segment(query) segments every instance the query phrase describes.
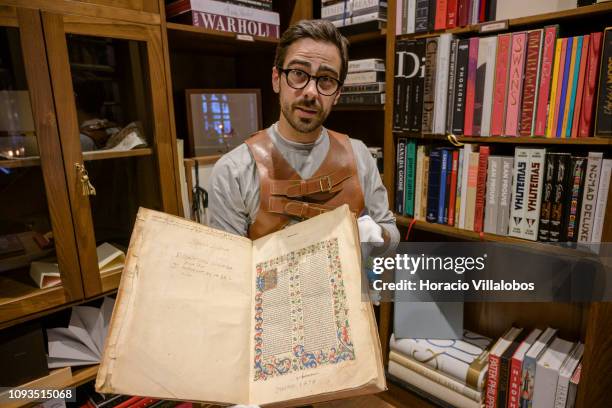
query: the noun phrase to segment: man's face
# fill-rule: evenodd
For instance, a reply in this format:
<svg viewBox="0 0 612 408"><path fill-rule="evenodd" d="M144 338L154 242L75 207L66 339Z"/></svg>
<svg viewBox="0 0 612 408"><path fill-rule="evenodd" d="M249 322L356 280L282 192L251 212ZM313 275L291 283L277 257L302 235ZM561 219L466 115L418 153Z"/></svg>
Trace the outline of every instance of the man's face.
<svg viewBox="0 0 612 408"><path fill-rule="evenodd" d="M280 73L274 66L272 77L274 91L279 94L281 113L294 129L302 133L309 133L321 126L329 114L333 105L337 102L340 91L330 96L322 95L317 91L316 82L313 78L303 89L295 89L288 85L286 75ZM330 43L317 41L306 37L295 42L287 49L283 69L298 69L315 76L328 76L336 79L340 78L341 62L340 52L336 46Z"/></svg>

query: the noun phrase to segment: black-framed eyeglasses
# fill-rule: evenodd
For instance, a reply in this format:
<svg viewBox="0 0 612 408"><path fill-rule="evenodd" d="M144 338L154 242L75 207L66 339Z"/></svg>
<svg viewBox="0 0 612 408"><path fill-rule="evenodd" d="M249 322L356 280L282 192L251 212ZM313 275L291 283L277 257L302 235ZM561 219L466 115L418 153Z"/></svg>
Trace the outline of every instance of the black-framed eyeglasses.
<svg viewBox="0 0 612 408"><path fill-rule="evenodd" d="M288 85L295 89L303 89L310 83L311 79L315 79L317 91L322 95L329 96L336 94L340 88L342 84L338 79L326 75L318 76L311 75L308 73L299 69L285 69L279 66L276 67L281 74L285 73Z"/></svg>

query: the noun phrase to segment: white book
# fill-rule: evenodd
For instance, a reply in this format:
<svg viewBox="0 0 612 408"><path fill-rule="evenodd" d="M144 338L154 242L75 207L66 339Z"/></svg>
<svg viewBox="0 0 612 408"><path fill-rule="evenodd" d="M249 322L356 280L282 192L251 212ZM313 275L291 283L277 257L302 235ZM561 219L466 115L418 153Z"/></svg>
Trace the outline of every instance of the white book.
<svg viewBox="0 0 612 408"><path fill-rule="evenodd" d="M385 13L382 13L379 11L375 12L362 15L355 16L345 19L341 19L330 21L337 27L347 26L351 25L369 21L376 20L386 21Z"/></svg>
<svg viewBox="0 0 612 408"><path fill-rule="evenodd" d="M574 347L570 355L566 360L560 370L557 385L555 397L555 408L565 408L566 406L569 388L570 378L577 367L582 357L584 350L584 345L579 342Z"/></svg>
<svg viewBox="0 0 612 408"><path fill-rule="evenodd" d="M530 149L524 148L516 148L515 151L512 188L512 195L510 211L509 228L508 235L523 239L526 222L524 221L525 214L528 173L530 161Z"/></svg>
<svg viewBox="0 0 612 408"><path fill-rule="evenodd" d="M278 12L268 11L245 6L237 5L220 1L210 0L190 0L191 10L205 12L225 16L255 21L275 25L280 25L280 17Z"/></svg>
<svg viewBox="0 0 612 408"><path fill-rule="evenodd" d="M472 10L470 24L478 24L479 22L479 14L480 2L484 0L473 0L472 3ZM505 0L501 0L502 3Z"/></svg>
<svg viewBox="0 0 612 408"><path fill-rule="evenodd" d="M535 343L529 349L525 355L523 360L521 377L522 387L526 392L521 394L522 406L531 406L533 397L533 391L535 386L536 366L538 360L555 337L557 330L549 327L540 335Z"/></svg>
<svg viewBox="0 0 612 408"><path fill-rule="evenodd" d="M497 36L491 36L493 37L480 38L478 48L479 46L479 52L478 57L480 60L481 54L481 50L486 53L485 57L486 63L483 100L481 124L480 136L490 136L491 114L493 102L493 95L496 59L497 47Z"/></svg>
<svg viewBox="0 0 612 408"><path fill-rule="evenodd" d="M488 159L486 193L485 207L484 226L484 233L497 233L497 224L500 200L499 199L501 181L502 171L501 173L502 161L502 156L489 156Z"/></svg>
<svg viewBox="0 0 612 408"><path fill-rule="evenodd" d="M407 13L407 22L406 33L410 34L415 33L415 28L416 6L416 0L407 0L407 8L408 6Z"/></svg>
<svg viewBox="0 0 612 408"><path fill-rule="evenodd" d="M356 12L370 8L386 7L386 2L375 0L347 0L334 4L321 7L321 19L334 19L341 18L344 16L348 17L353 16Z"/></svg>
<svg viewBox="0 0 612 408"><path fill-rule="evenodd" d="M450 34L441 34L438 41L437 57L435 75L435 86L434 90L435 94L434 98L433 133L438 134L444 134L446 130L446 116L448 92L448 76L450 60L450 49L453 36Z"/></svg>
<svg viewBox="0 0 612 408"><path fill-rule="evenodd" d="M582 365L582 363L580 363L575 370L570 379L567 400L566 404L566 408L574 408L577 394L577 388L580 381Z"/></svg>
<svg viewBox="0 0 612 408"><path fill-rule="evenodd" d="M597 202L597 197L600 179L602 160L603 162L603 152L589 152L588 157L585 174L584 186L578 233L578 242L583 243L591 242L592 231L593 227Z"/></svg>
<svg viewBox="0 0 612 408"><path fill-rule="evenodd" d="M532 404L532 408L553 408L555 401L555 393L556 387L559 377L559 371L564 362L567 358L575 343L558 338L556 338L542 356L538 359L536 367L535 385Z"/></svg>
<svg viewBox="0 0 612 408"><path fill-rule="evenodd" d="M404 6L404 0L396 0L396 10L395 14L396 18L395 23L396 21L395 30L395 36L399 35L404 34L404 28L402 25L402 18Z"/></svg>
<svg viewBox="0 0 612 408"><path fill-rule="evenodd" d="M604 220L605 218L610 180L612 173L612 159L604 159L602 163L601 174L599 185L592 233L591 238L591 242L600 244L601 240Z"/></svg>
<svg viewBox="0 0 612 408"><path fill-rule="evenodd" d="M370 58L371 59L350 60L348 64L348 72L351 73L356 72L379 71L385 71L385 64L383 59L374 58Z"/></svg>
<svg viewBox="0 0 612 408"><path fill-rule="evenodd" d="M465 223L467 203L467 191L468 177L469 161L470 154L476 150L476 146L472 144L465 144L463 150L464 154L462 166L462 172L461 185L462 197L460 205L460 210L458 227L465 230Z"/></svg>
<svg viewBox="0 0 612 408"><path fill-rule="evenodd" d="M360 72L348 73L345 80L344 85L357 84L379 82L385 80L385 73L378 71L370 71L366 72Z"/></svg>
<svg viewBox="0 0 612 408"><path fill-rule="evenodd" d="M510 210L511 198L512 178L514 158L512 157L503 157L502 159L501 176L499 198L499 205L497 225L497 229L496 233L499 235L508 236L508 231Z"/></svg>
<svg viewBox="0 0 612 408"><path fill-rule="evenodd" d="M424 217L421 213L421 204L423 187L423 163L426 152L425 153L426 147L425 145L420 145L417 147L416 162L415 191L414 208L414 219L420 219Z"/></svg>
<svg viewBox="0 0 612 408"><path fill-rule="evenodd" d="M538 235L540 215L541 201L545 168L545 163L546 149L530 149L530 159L526 187L525 214L525 228L523 233L523 237L533 241L537 241Z"/></svg>
<svg viewBox="0 0 612 408"><path fill-rule="evenodd" d="M417 388L422 390L438 399L458 408L480 408L482 404L465 396L421 375L394 361L390 360L388 366L389 373L399 379Z"/></svg>

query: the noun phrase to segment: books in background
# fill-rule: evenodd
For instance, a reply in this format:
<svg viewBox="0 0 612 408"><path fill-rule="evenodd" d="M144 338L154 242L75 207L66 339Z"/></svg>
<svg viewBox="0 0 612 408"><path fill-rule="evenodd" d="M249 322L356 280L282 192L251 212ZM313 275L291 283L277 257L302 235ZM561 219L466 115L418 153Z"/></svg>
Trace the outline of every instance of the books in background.
<svg viewBox="0 0 612 408"><path fill-rule="evenodd" d="M385 101L385 64L383 59L369 58L371 59L350 60L348 66L348 73L342 88L338 103L341 105L384 105Z"/></svg>
<svg viewBox="0 0 612 408"><path fill-rule="evenodd" d="M491 339L465 330L463 340L401 339L391 337L390 344L389 367L390 380L395 381L417 390L420 394L437 402L458 407L514 408L530 406L573 408L579 381L584 344L564 340L556 337L556 330L551 328L543 330L536 328L529 330L518 327L511 327L490 347Z"/></svg>
<svg viewBox="0 0 612 408"><path fill-rule="evenodd" d="M602 152L591 152L586 156L573 156L568 153L550 152L543 148L516 148L514 156L498 155L490 146L467 144L460 148L417 146L414 140L399 138L397 145L395 211L401 215L411 216L418 220L447 225L468 230L521 238L533 241L552 242L600 243L612 170L612 159L604 159Z"/></svg>
<svg viewBox="0 0 612 408"><path fill-rule="evenodd" d="M280 21L279 13L272 11L272 2L268 0L233 0L229 1L211 0L179 0L166 5L166 15L169 21L183 23L208 29L246 35L276 38L280 35L279 29Z"/></svg>
<svg viewBox="0 0 612 408"><path fill-rule="evenodd" d="M330 21L337 27L342 27L355 26L374 21L381 22L386 21L387 17L387 2L378 0L331 0L331 1L321 1L321 18Z"/></svg>
<svg viewBox="0 0 612 408"><path fill-rule="evenodd" d="M449 133L468 136L509 136L563 138L573 138L595 136L612 137L612 110L605 108L610 98L610 88L605 85L609 79L608 69L601 67L612 54L612 30L559 39L557 24L539 29L501 34L496 36L456 39L450 34L424 39L398 40L395 53L393 130L414 134L429 133L440 134Z"/></svg>

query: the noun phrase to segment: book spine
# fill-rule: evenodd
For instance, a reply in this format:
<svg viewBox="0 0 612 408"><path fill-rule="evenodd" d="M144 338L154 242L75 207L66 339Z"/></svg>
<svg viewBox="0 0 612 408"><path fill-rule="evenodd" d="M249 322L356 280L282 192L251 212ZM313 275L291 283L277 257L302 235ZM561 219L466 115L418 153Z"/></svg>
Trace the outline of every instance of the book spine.
<svg viewBox="0 0 612 408"><path fill-rule="evenodd" d="M450 179L450 188L448 210L448 219L447 224L451 226L455 226L455 206L457 195L457 179L458 175L459 155L459 150L453 150L452 153L451 176Z"/></svg>
<svg viewBox="0 0 612 408"><path fill-rule="evenodd" d="M336 19L339 17L346 17L354 15L359 11L373 8L377 9L380 5L378 0L350 0L347 2L345 1L321 7L321 19Z"/></svg>
<svg viewBox="0 0 612 408"><path fill-rule="evenodd" d="M201 12L212 15L220 16L231 17L237 20L243 20L253 22L259 22L278 26L280 23L280 18L279 13L275 12L256 9L251 7L241 6L225 2L212 0L190 0L189 4L192 12ZM224 31L232 31L230 30L221 30ZM171 17L170 13L167 17Z"/></svg>
<svg viewBox="0 0 612 408"><path fill-rule="evenodd" d="M580 157L572 157L572 163L569 190L569 204L566 209L565 214L565 218L567 221L565 232L564 240L568 242L577 242L578 228L580 218L580 214L579 210L581 206L581 202L584 184L586 164L586 158Z"/></svg>
<svg viewBox="0 0 612 408"><path fill-rule="evenodd" d="M576 99L578 90L580 67L584 58L585 60L587 55L582 56L583 46L586 36L579 36L576 48L576 54L572 73L573 77L572 81L571 92L569 92L569 104L567 109L567 124L565 127L565 131L563 136L567 138L571 137Z"/></svg>
<svg viewBox="0 0 612 408"><path fill-rule="evenodd" d="M370 58L372 59L356 60L349 61L348 68L349 73L357 72L378 71L384 71L385 69L384 61L376 58Z"/></svg>
<svg viewBox="0 0 612 408"><path fill-rule="evenodd" d="M540 220L538 236L538 240L544 242L549 241L549 230L551 215L553 194L554 190L554 180L556 168L558 160L558 156L550 153L546 155L544 175L544 180L542 200L540 215Z"/></svg>
<svg viewBox="0 0 612 408"><path fill-rule="evenodd" d="M342 87L342 94L361 93L380 93L385 92L385 82L376 82L378 83L346 85Z"/></svg>
<svg viewBox="0 0 612 408"><path fill-rule="evenodd" d="M567 205L568 188L569 178L571 174L571 158L569 154L560 154L557 160L557 166L555 170L554 189L549 230L549 241L556 242L562 241L563 236L562 232L565 230L564 218L563 214Z"/></svg>
<svg viewBox="0 0 612 408"><path fill-rule="evenodd" d="M488 41L491 37L479 38L478 52L474 91L474 107L472 123L472 136L481 136L481 130L483 117L485 86L486 73L490 55L489 52Z"/></svg>
<svg viewBox="0 0 612 408"><path fill-rule="evenodd" d="M472 147L470 144L466 144L462 150L464 154L463 155L461 186L460 190L461 192L461 201L459 209L459 218L458 227L465 230L465 222L467 202L468 188L468 176L470 159L470 155Z"/></svg>
<svg viewBox="0 0 612 408"><path fill-rule="evenodd" d="M582 47L582 36L573 37L572 50L569 68L567 75L567 86L564 109L563 110L563 120L559 137L564 138L569 136L568 131L569 120L571 116L570 111L573 99L573 95L575 91L574 84L575 86L575 76L577 65L579 62L579 57L578 53ZM569 129L571 129L570 125Z"/></svg>
<svg viewBox="0 0 612 408"><path fill-rule="evenodd" d="M452 128L454 108L453 104L455 100L455 88L456 82L455 78L456 74L457 58L457 49L459 40L455 39L451 42L450 58L448 74L448 85L447 102L446 113L447 111L446 120L446 133L452 133Z"/></svg>
<svg viewBox="0 0 612 408"><path fill-rule="evenodd" d="M414 202L415 180L416 152L416 144L414 140L409 140L406 146L406 173L405 198L404 200L405 204L404 209L405 215L412 217L414 214Z"/></svg>
<svg viewBox="0 0 612 408"><path fill-rule="evenodd" d="M547 26L545 30L541 64L539 85L533 136L545 136L549 98L550 96L552 70L555 57L555 45L558 28L558 26Z"/></svg>
<svg viewBox="0 0 612 408"><path fill-rule="evenodd" d="M464 129L464 135L473 135L474 108L475 100L475 92L478 56L479 38L477 37L469 38L469 48L468 65L465 108Z"/></svg>
<svg viewBox="0 0 612 408"><path fill-rule="evenodd" d="M424 87L426 68L426 39L418 39L416 47L416 52L420 65L413 83L413 98L412 102L413 108L412 107L411 132L418 134L420 134L422 129L423 108L424 102Z"/></svg>
<svg viewBox="0 0 612 408"><path fill-rule="evenodd" d="M604 31L599 82L597 107L595 119L595 137L612 137L612 86L610 85L612 82L612 29L609 27Z"/></svg>
<svg viewBox="0 0 612 408"><path fill-rule="evenodd" d="M485 194L487 178L487 171L488 159L490 152L489 146L481 146L479 149L479 157L478 174L476 196L476 203L474 221L474 232L483 232L485 200Z"/></svg>
<svg viewBox="0 0 612 408"><path fill-rule="evenodd" d="M574 46L574 36L566 39L567 40L565 54L565 61L563 65L563 75L560 75L561 87L559 97L559 106L556 114L558 119L556 121L557 125L555 130L553 128L555 137L560 138L562 133L567 92L569 75L572 58L572 50Z"/></svg>
<svg viewBox="0 0 612 408"><path fill-rule="evenodd" d="M402 115L404 111L404 88L403 84L404 80L404 68L405 60L404 55L405 53L406 41L398 41L395 48L394 85L393 121L393 130L398 131L402 129ZM350 85L354 87L359 85Z"/></svg>
<svg viewBox="0 0 612 408"><path fill-rule="evenodd" d="M603 36L601 32L591 33L591 37L588 55L587 70L583 94L583 105L580 114L580 119L578 137L588 137L592 134L593 126L593 119L595 103L595 94L597 87L597 82L599 70L599 61Z"/></svg>
<svg viewBox="0 0 612 408"><path fill-rule="evenodd" d="M427 211L426 220L433 223L438 221L438 207L440 188L440 180L442 156L442 152L438 149L434 149L430 154L430 161L428 179L427 206Z"/></svg>
<svg viewBox="0 0 612 408"><path fill-rule="evenodd" d="M448 0L447 9L446 28L449 28L448 29L457 27L457 16L458 6L459 0Z"/></svg>
<svg viewBox="0 0 612 408"><path fill-rule="evenodd" d="M463 174L464 162L465 150L461 149L459 152L459 156L457 178L457 184L456 188L457 188L455 204L455 213L454 226L459 226L460 218L460 213L462 205L463 183Z"/></svg>
<svg viewBox="0 0 612 408"><path fill-rule="evenodd" d="M249 7L253 7L258 9L272 11L273 9L273 5L271 1L270 2L266 1L246 0L231 0L232 3L242 5Z"/></svg>
<svg viewBox="0 0 612 408"><path fill-rule="evenodd" d="M585 175L584 188L582 199L578 237L578 242L585 243L591 242L591 238L595 214L595 211L600 180L601 166L603 159L603 153L599 152L590 152L588 156Z"/></svg>
<svg viewBox="0 0 612 408"><path fill-rule="evenodd" d="M500 366L500 357L489 353L489 364L487 386L485 397L485 408L497 408L497 394L499 382Z"/></svg>
<svg viewBox="0 0 612 408"><path fill-rule="evenodd" d="M560 88L559 75L561 60L563 49L563 39L557 39L556 41L554 62L552 74L550 95L547 113L547 121L545 135L548 138L552 138L555 118L555 114L557 102L557 89Z"/></svg>
<svg viewBox="0 0 612 408"><path fill-rule="evenodd" d="M406 5L403 0L396 0L395 4L396 8L395 17L396 15L395 24L396 22L395 29L395 34L396 36L400 35L405 34L406 20Z"/></svg>
<svg viewBox="0 0 612 408"><path fill-rule="evenodd" d="M407 33L410 34L415 33L415 22L416 4L416 0L408 0L406 21Z"/></svg>
<svg viewBox="0 0 612 408"><path fill-rule="evenodd" d="M438 134L444 134L446 129L447 105L447 100L449 84L449 71L450 57L452 38L452 34L442 34L438 40L438 46L436 64L436 68L434 88L434 98L433 129L433 133Z"/></svg>
<svg viewBox="0 0 612 408"><path fill-rule="evenodd" d="M516 358L512 358L510 365L510 375L508 385L508 391L507 408L520 408L521 383L522 361Z"/></svg>
<svg viewBox="0 0 612 408"><path fill-rule="evenodd" d="M505 135L510 136L518 136L519 118L519 112L521 105L521 100L523 84L527 34L523 31L518 33L513 33L512 38L511 58L508 89L508 97L506 113L505 128Z"/></svg>
<svg viewBox="0 0 612 408"><path fill-rule="evenodd" d="M546 153L545 149L530 149L530 162L528 174L527 195L525 211L525 223L524 238L534 241L537 241L540 215L542 190L543 182L545 158Z"/></svg>
<svg viewBox="0 0 612 408"><path fill-rule="evenodd" d="M586 74L586 69L588 58L588 53L590 41L590 35L585 35L584 38L581 53L580 65L578 71L578 83L576 91L576 99L574 108L570 110L572 117L573 115L570 138L577 138L580 119L580 114L582 107L582 103L584 91L584 86Z"/></svg>
<svg viewBox="0 0 612 408"><path fill-rule="evenodd" d="M370 22L371 21L386 20L386 9L379 9L379 11L372 13L361 15L353 16L348 18L330 21L337 27L347 27L362 23ZM347 31L342 33L346 35L351 35L356 33Z"/></svg>
<svg viewBox="0 0 612 408"><path fill-rule="evenodd" d="M422 126L422 133L431 133L433 130L434 110L435 104L435 89L436 67L439 37L427 38L426 48L425 77L423 99Z"/></svg>
<svg viewBox="0 0 612 408"><path fill-rule="evenodd" d="M529 160L529 149L520 148L516 148L515 151L512 194L512 203L510 211L510 222L508 235L520 238L522 238L524 234L525 224L524 218L525 214L526 185Z"/></svg>
<svg viewBox="0 0 612 408"><path fill-rule="evenodd" d="M562 93L563 83L563 78L565 71L565 65L567 50L568 38L563 38L561 44L561 51L559 63L557 70L557 79L555 95L555 102L553 111L552 126L551 133L550 137L554 138L557 137L556 133L560 117L559 112L561 104Z"/></svg>
<svg viewBox="0 0 612 408"><path fill-rule="evenodd" d="M421 206L421 202L423 186L423 173L424 169L423 166L425 155L425 145L420 145L417 147L416 164L415 186L414 199L414 218L418 220L422 218Z"/></svg>
<svg viewBox="0 0 612 408"><path fill-rule="evenodd" d="M527 56L526 60L522 101L522 109L520 113L520 135L528 137L532 135L532 129L533 119L536 97L538 74L539 74L540 60L542 45L543 29L533 30L528 33L527 46Z"/></svg>
<svg viewBox="0 0 612 408"><path fill-rule="evenodd" d="M444 205L444 214L443 223L446 224L449 222L448 217L450 202L451 179L452 175L452 150L448 152L448 166L446 180L445 202Z"/></svg>
<svg viewBox="0 0 612 408"><path fill-rule="evenodd" d="M447 10L448 4L448 0L438 0L435 2L436 6L434 24L434 30L442 30L446 28Z"/></svg>
<svg viewBox="0 0 612 408"><path fill-rule="evenodd" d="M495 77L492 112L491 117L491 125L490 134L493 136L500 136L504 134L504 125L505 113L508 85L510 55L511 33L499 34L498 39L495 72Z"/></svg>
<svg viewBox="0 0 612 408"><path fill-rule="evenodd" d="M405 157L405 150L407 139L403 138L398 139L397 150L396 170L397 178L395 201L395 208L397 213L402 214L404 213L404 197L405 175L406 160Z"/></svg>
<svg viewBox="0 0 612 408"><path fill-rule="evenodd" d="M347 85L366 83L380 82L385 81L385 72L379 71L372 71L368 72L362 72L348 73L344 83Z"/></svg>
<svg viewBox="0 0 612 408"><path fill-rule="evenodd" d="M495 74L495 58L497 47L497 37L490 37L482 39L481 44L484 43L485 49L489 49L486 58L486 67L484 85L484 94L482 100L482 114L480 134L482 136L490 136L491 120L491 115L493 100L493 86Z"/></svg>
<svg viewBox="0 0 612 408"><path fill-rule="evenodd" d="M505 236L508 235L510 213L512 180L514 161L514 157L503 157L502 160L500 194L499 210L497 224L497 234Z"/></svg>
<svg viewBox="0 0 612 408"><path fill-rule="evenodd" d="M486 202L484 214L484 232L493 234L497 233L497 223L499 207L499 188L501 180L501 168L502 156L489 156L486 190Z"/></svg>
<svg viewBox="0 0 612 408"><path fill-rule="evenodd" d="M441 165L439 186L438 205L438 210L437 223L441 224L445 224L445 207L447 191L447 174L449 170L449 150L443 149L441 153Z"/></svg>
<svg viewBox="0 0 612 408"><path fill-rule="evenodd" d="M417 76L419 67L419 59L415 52L416 42L410 40L406 42L406 67L403 81L404 83L403 89L404 101L402 109L405 111L402 114L402 123L401 128L405 131L410 131L410 121L412 117L413 101L414 97L413 93L414 91L415 77Z"/></svg>
<svg viewBox="0 0 612 408"><path fill-rule="evenodd" d="M473 231L474 229L475 210L476 204L477 186L478 178L479 156L479 152L471 152L469 155L470 159L468 171L467 196L465 214L465 229Z"/></svg>
<svg viewBox="0 0 612 408"><path fill-rule="evenodd" d="M416 0L415 19L415 33L425 32L429 31L428 30L428 22L429 4L429 0Z"/></svg>
<svg viewBox="0 0 612 408"><path fill-rule="evenodd" d="M458 44L456 69L455 88L455 94L453 106L452 134L462 135L464 131L465 105L466 90L468 69L469 49L469 39L461 39Z"/></svg>
<svg viewBox="0 0 612 408"><path fill-rule="evenodd" d="M355 93L353 94L341 94L338 101L339 104L356 105L380 105L385 103L385 93L362 93L364 94Z"/></svg>
<svg viewBox="0 0 612 408"><path fill-rule="evenodd" d="M421 220L426 220L427 216L428 204L429 182L430 158L426 152L423 162L423 180L422 185L423 187L421 195Z"/></svg>
<svg viewBox="0 0 612 408"><path fill-rule="evenodd" d="M526 355L523 362L522 374L521 393L521 408L531 408L532 404L533 397L533 393L535 386L536 363L536 359L532 358Z"/></svg>
<svg viewBox="0 0 612 408"><path fill-rule="evenodd" d="M499 374L497 398L497 406L501 408L502 407L506 407L507 403L510 372L510 360L502 356L500 359L499 370Z"/></svg>
<svg viewBox="0 0 612 408"><path fill-rule="evenodd" d="M598 189L595 213L591 238L591 242L600 244L602 236L603 226L605 218L610 180L612 173L612 159L604 159L602 163L601 176Z"/></svg>
<svg viewBox="0 0 612 408"><path fill-rule="evenodd" d="M428 19L427 23L428 31L434 31L435 21L435 16L437 0L429 0L428 9Z"/></svg>
<svg viewBox="0 0 612 408"><path fill-rule="evenodd" d="M223 15L218 15L206 12L198 11L192 11L192 25L202 27L207 29L240 34L273 38L279 38L279 25L269 23L250 20Z"/></svg>

